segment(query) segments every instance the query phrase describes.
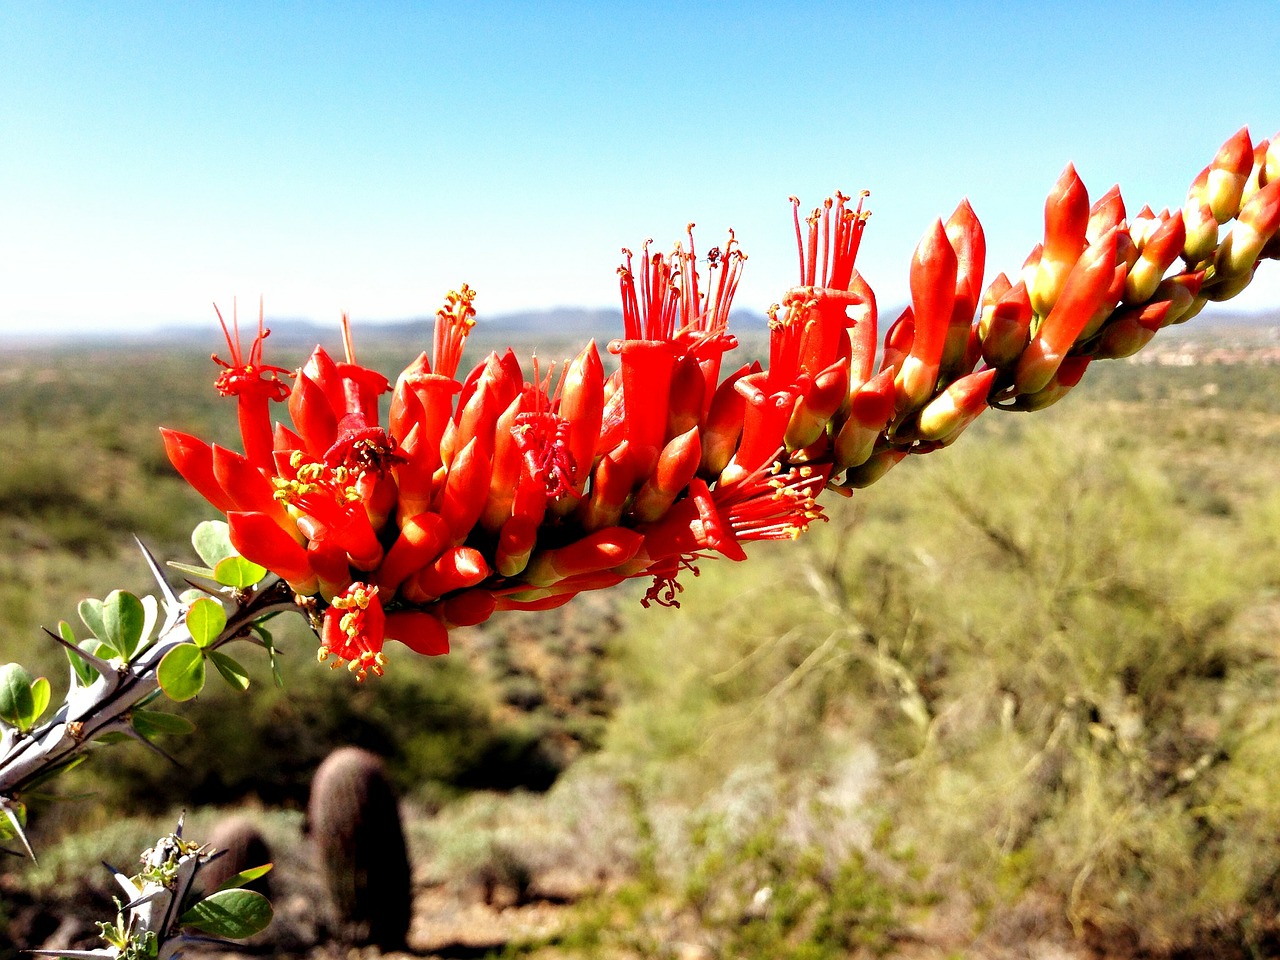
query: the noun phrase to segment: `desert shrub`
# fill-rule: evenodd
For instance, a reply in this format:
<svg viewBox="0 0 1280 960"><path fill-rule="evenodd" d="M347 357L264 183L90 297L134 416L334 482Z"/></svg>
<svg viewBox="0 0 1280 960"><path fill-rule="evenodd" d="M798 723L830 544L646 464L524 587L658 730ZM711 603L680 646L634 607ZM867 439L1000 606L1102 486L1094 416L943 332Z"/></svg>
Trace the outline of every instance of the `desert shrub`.
<svg viewBox="0 0 1280 960"><path fill-rule="evenodd" d="M704 794L761 762L783 783L822 783L849 744L870 744L881 770L865 808L888 833L887 847L919 852L905 881L874 856L861 864L904 896L927 899L942 888L969 911L974 933L997 936L1028 903L1072 922L1078 935L1124 939L1154 951L1264 928L1278 907L1277 799L1265 772L1280 760L1277 625L1280 518L1274 486L1278 427L1264 397L1235 410L1226 447L1203 442L1235 388L1206 393L1187 380L1156 406L1144 399L1140 424L1129 404L1050 412L1034 431L1015 418L986 417L953 451L906 466L891 482L866 491L777 561L762 549L741 569L710 564L685 592L694 618L630 620L620 641L623 694L607 747L647 771L640 779L652 818L684 822ZM706 848L710 859L689 858L668 861L676 888L715 890L733 861L719 841ZM820 856L828 876L850 858L829 849ZM791 794L781 793L762 809L784 809Z"/></svg>

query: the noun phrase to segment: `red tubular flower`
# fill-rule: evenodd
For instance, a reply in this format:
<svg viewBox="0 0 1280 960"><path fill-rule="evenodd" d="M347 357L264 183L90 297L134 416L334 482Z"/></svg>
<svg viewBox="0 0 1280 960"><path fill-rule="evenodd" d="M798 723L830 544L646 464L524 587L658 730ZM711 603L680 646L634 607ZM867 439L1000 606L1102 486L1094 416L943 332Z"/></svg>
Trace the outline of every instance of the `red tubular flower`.
<svg viewBox="0 0 1280 960"><path fill-rule="evenodd" d="M450 529L438 513L419 513L408 519L401 525L398 537L387 553L374 575L374 583L389 596L411 575L437 559L450 541Z"/></svg>
<svg viewBox="0 0 1280 960"><path fill-rule="evenodd" d="M386 618L377 588L361 583L354 583L342 594L334 598L324 614L318 659L322 662L332 657L336 658L335 668L349 661L349 669L361 683L371 671L376 676L382 675L385 661L382 651L385 639Z"/></svg>
<svg viewBox="0 0 1280 960"><path fill-rule="evenodd" d="M624 441L597 462L593 477L591 493L581 501L577 509L577 516L583 528L588 531L594 531L613 526L619 522L626 502L638 478L634 459L630 454L628 441Z"/></svg>
<svg viewBox="0 0 1280 960"><path fill-rule="evenodd" d="M262 364L262 345L270 332L264 326L261 300L258 330L247 359L243 356L238 327L238 319L233 308L233 324L230 331L215 304L215 309L227 343L231 362L226 362L213 355L212 360L224 369L215 382L215 387L222 396L237 396L238 418L245 454L255 466L269 472L272 467L272 430L268 404L284 400L289 394L289 387L278 378L280 374L288 375L288 370Z"/></svg>
<svg viewBox="0 0 1280 960"><path fill-rule="evenodd" d="M1214 217L1209 199L1208 183L1210 167L1205 167L1191 184L1183 210L1183 216L1186 233L1183 256L1189 266L1197 266L1212 254L1218 243L1219 221Z"/></svg>
<svg viewBox="0 0 1280 960"><path fill-rule="evenodd" d="M968 368L966 362L975 314L981 296L985 262L985 237L981 224L966 198L957 207L945 225L946 235L956 254L957 266L955 295L940 365L945 376L949 377Z"/></svg>
<svg viewBox="0 0 1280 960"><path fill-rule="evenodd" d="M319 458L332 446L337 437L338 419L323 388L304 371L298 373L288 403L290 416L297 431L304 441L307 452Z"/></svg>
<svg viewBox="0 0 1280 960"><path fill-rule="evenodd" d="M1086 244L1095 244L1111 229L1118 226L1125 220L1126 210L1118 184L1113 186L1091 206L1085 234Z"/></svg>
<svg viewBox="0 0 1280 960"><path fill-rule="evenodd" d="M1115 279L1118 230L1109 233L1103 241L1087 250L1071 273L1053 309L1041 324L1037 334L1019 359L1015 372L1015 384L1020 393L1036 393L1046 387L1077 337L1107 297Z"/></svg>
<svg viewBox="0 0 1280 960"><path fill-rule="evenodd" d="M388 432L399 444L403 441L413 426L422 422L425 416L423 405L412 385L421 378L431 374L430 364L425 352L421 352L418 356L398 377L392 393L388 418Z"/></svg>
<svg viewBox="0 0 1280 960"><path fill-rule="evenodd" d="M835 362L843 331L857 322L847 311L864 307L866 284L856 272L855 262L868 215L862 209L862 200L867 194L861 194L856 209L845 207L850 198L838 192L834 200L829 198L806 218L807 236L800 224L798 197L791 197L800 267L800 285L787 292L782 303L798 333L796 364L799 371L814 376Z"/></svg>
<svg viewBox="0 0 1280 960"><path fill-rule="evenodd" d="M1029 341L1033 311L1024 282L1020 279L1018 283L1003 293L990 309L989 313L985 311L982 323L982 354L985 362L994 367L1005 368L1014 364L1022 354Z"/></svg>
<svg viewBox="0 0 1280 960"><path fill-rule="evenodd" d="M940 219L926 234L917 247L911 262L910 284L914 333L909 354L903 360L896 379L899 408L905 410L918 408L932 396L938 380L940 365L955 303L958 259Z"/></svg>
<svg viewBox="0 0 1280 960"><path fill-rule="evenodd" d="M755 471L731 487L719 487L710 494L719 514L723 517L728 534L735 541L794 539L807 530L812 520L827 520L815 498L826 484L831 465L803 465L784 468L775 463L766 468Z"/></svg>
<svg viewBox="0 0 1280 960"><path fill-rule="evenodd" d="M310 541L325 540L332 546L341 548L356 568L362 570L374 570L382 560L383 550L346 468L330 468L318 463L299 463L296 479L279 483L279 496L299 513L298 527Z"/></svg>
<svg viewBox="0 0 1280 960"><path fill-rule="evenodd" d="M441 444L441 459L446 470L451 467L455 454L478 436L483 436L490 446L498 416L502 414L510 400L501 401L489 381L482 379L463 404L461 397L456 419L446 429Z"/></svg>
<svg viewBox="0 0 1280 960"><path fill-rule="evenodd" d="M738 444L743 426L746 397L735 388L738 380L750 373L760 371L759 363L744 365L724 380L716 389L701 429L702 461L699 472L706 477L718 477L728 464Z"/></svg>
<svg viewBox="0 0 1280 960"><path fill-rule="evenodd" d="M190 435L165 428L160 428L168 459L181 476L216 509L225 514L237 508L236 500L224 491L214 472L212 449L208 443Z"/></svg>
<svg viewBox="0 0 1280 960"><path fill-rule="evenodd" d="M817 442L827 429L827 425L848 400L849 366L846 360L838 359L827 368L816 375L809 390L798 398L784 435L784 445L788 451L803 449Z"/></svg>
<svg viewBox="0 0 1280 960"><path fill-rule="evenodd" d="M920 440L935 441L945 444L952 442L963 430L987 408L987 398L997 372L993 367L961 377L924 407L919 416L917 431Z"/></svg>
<svg viewBox="0 0 1280 960"><path fill-rule="evenodd" d="M398 611L387 615L385 626L386 638L397 641L407 646L416 653L427 656L437 656L447 654L450 649L447 626L440 618L431 613L416 611Z"/></svg>
<svg viewBox="0 0 1280 960"><path fill-rule="evenodd" d="M640 548L644 540L643 533L621 527L606 527L565 546L536 553L524 571L523 580L533 586L547 586L568 578L610 570L630 560Z"/></svg>
<svg viewBox="0 0 1280 960"><path fill-rule="evenodd" d="M695 224L687 224L688 251L677 245L676 252L681 279L680 326L675 339L686 353L696 358L702 374L704 407L699 417L705 417L717 381L724 352L737 346L736 338L727 332L729 315L746 257L738 245L732 228L723 247L713 247L707 252L708 280L706 291L701 290L692 230ZM670 428L669 437L683 431Z"/></svg>
<svg viewBox="0 0 1280 960"><path fill-rule="evenodd" d="M875 363L877 340L878 309L875 295L870 286L856 270L850 282L850 291L857 295L861 302L851 309L852 324L850 338L850 391L854 391L872 377Z"/></svg>
<svg viewBox="0 0 1280 960"><path fill-rule="evenodd" d="M501 529L495 555L497 572L504 577L515 577L522 573L527 565L537 540L538 522L522 516L512 516Z"/></svg>
<svg viewBox="0 0 1280 960"><path fill-rule="evenodd" d="M557 411L568 425L568 449L571 461L573 490L580 496L594 463L595 445L600 431L604 402L604 380L603 369L595 343L592 339L570 364L564 376Z"/></svg>
<svg viewBox="0 0 1280 960"><path fill-rule="evenodd" d="M848 470L840 486L853 489L861 489L869 486L880 479L894 466L907 456L908 450L899 448L891 448L875 452L864 462Z"/></svg>
<svg viewBox="0 0 1280 960"><path fill-rule="evenodd" d="M1117 312L1104 330L1095 355L1095 359L1114 359L1132 356L1145 346L1165 323L1172 307L1172 301L1160 301L1133 307Z"/></svg>
<svg viewBox="0 0 1280 960"><path fill-rule="evenodd" d="M665 440L666 435L671 384L676 360L676 351L670 342L658 340L627 340L618 345L622 377L623 429L639 474L648 474Z"/></svg>
<svg viewBox="0 0 1280 960"><path fill-rule="evenodd" d="M893 371L896 380L904 360L910 352L915 334L915 321L912 308L908 306L890 326L885 335L884 346L882 353L880 371Z"/></svg>
<svg viewBox="0 0 1280 960"><path fill-rule="evenodd" d="M1165 326L1182 322L1193 317L1198 310L1203 307L1205 301L1201 294L1201 288L1206 275L1204 269L1194 272L1178 274L1161 282L1151 299L1155 301L1168 301L1172 304L1164 322Z"/></svg>
<svg viewBox="0 0 1280 960"><path fill-rule="evenodd" d="M493 573L483 555L473 547L455 546L445 549L437 559L417 571L400 589L406 599L413 603L427 603L454 591L475 587Z"/></svg>
<svg viewBox="0 0 1280 960"><path fill-rule="evenodd" d="M701 364L693 354L688 354L676 360L672 374L668 411L668 420L663 440L669 440L688 431L697 428L705 412L705 401L708 390Z"/></svg>
<svg viewBox="0 0 1280 960"><path fill-rule="evenodd" d="M498 418L494 429L494 448L488 494L480 519L481 525L491 533L497 532L512 515L512 509L523 466L521 451L514 432L524 401L524 395L516 397Z"/></svg>
<svg viewBox="0 0 1280 960"><path fill-rule="evenodd" d="M446 478L439 505L438 511L448 525L455 541L462 542L478 521L486 503L492 467L493 437L491 433L476 436L464 446L455 458Z"/></svg>
<svg viewBox="0 0 1280 960"><path fill-rule="evenodd" d="M212 448L212 463L214 475L224 491L234 501L236 510L260 512L270 517L289 535L301 541L296 522L288 513L281 502L275 498L275 487L271 480L245 457L215 444Z"/></svg>
<svg viewBox="0 0 1280 960"><path fill-rule="evenodd" d="M343 593L354 581L349 560L346 552L341 546L325 537L320 530L314 538L309 540L306 545L307 561L319 580L318 590L322 597L330 599Z"/></svg>
<svg viewBox="0 0 1280 960"><path fill-rule="evenodd" d="M882 371L856 391L851 399L849 415L836 436L833 453L835 472L841 472L864 463L872 455L877 438L894 417L896 400L893 369L887 369Z"/></svg>
<svg viewBox="0 0 1280 960"><path fill-rule="evenodd" d="M1055 403L1068 393L1081 379L1088 365L1094 358L1090 356L1068 356L1062 362L1048 382L1043 388L1036 392L1020 394L1008 402L996 404L1004 409L1027 411L1033 411L1043 409Z"/></svg>
<svg viewBox="0 0 1280 960"><path fill-rule="evenodd" d="M542 610L555 608L582 592L609 588L620 584L627 576L613 571L603 570L572 576L543 587L512 590L495 597L495 610Z"/></svg>
<svg viewBox="0 0 1280 960"><path fill-rule="evenodd" d="M661 517L695 476L702 460L701 442L698 429L695 425L683 434L671 440L664 448L653 472L636 494L631 507L632 516L641 523L654 521Z"/></svg>
<svg viewBox="0 0 1280 960"><path fill-rule="evenodd" d="M736 381L735 388L746 398L742 437L738 448L730 462L720 476L720 486L731 485L752 472L772 462L783 448L784 436L800 391L796 385L785 385L775 390L769 390L769 370L749 374Z"/></svg>
<svg viewBox="0 0 1280 960"><path fill-rule="evenodd" d="M1230 277L1243 275L1254 267L1264 248L1280 227L1280 178L1258 191L1239 212L1237 222L1219 248L1215 260L1215 267L1219 275Z"/></svg>
<svg viewBox="0 0 1280 960"><path fill-rule="evenodd" d="M442 616L446 627L459 627L476 625L488 620L496 609L497 599L491 591L484 589L470 589L441 600ZM446 631L444 648L440 653L448 653L447 635Z"/></svg>
<svg viewBox="0 0 1280 960"><path fill-rule="evenodd" d="M1171 216L1159 221L1153 221L1153 230L1140 246L1139 256L1129 271L1125 281L1124 302L1131 304L1139 304L1149 299L1157 288L1165 273L1181 253L1186 240L1186 232L1181 209Z"/></svg>
<svg viewBox="0 0 1280 960"><path fill-rule="evenodd" d="M231 544L241 556L266 568L290 584L294 591L303 594L314 593L318 587L316 574L309 562L306 549L284 531L272 516L259 512L233 511L228 514L229 536Z"/></svg>
<svg viewBox="0 0 1280 960"><path fill-rule="evenodd" d="M474 327L476 312L473 306L476 294L465 282L459 291L450 291L446 296L444 305L437 311L434 331L433 354L433 367L435 374L452 380L456 375L465 341Z"/></svg>
<svg viewBox="0 0 1280 960"><path fill-rule="evenodd" d="M1206 185L1207 198L1213 217L1220 223L1225 223L1235 217L1239 211L1244 188L1253 167L1254 152L1247 126L1243 127L1223 144L1210 165Z"/></svg>
<svg viewBox="0 0 1280 960"><path fill-rule="evenodd" d="M1090 209L1087 191L1072 164L1068 164L1046 200L1045 211L1045 239L1034 279L1027 284L1032 305L1037 315L1046 316L1055 304L1076 262L1085 248Z"/></svg>

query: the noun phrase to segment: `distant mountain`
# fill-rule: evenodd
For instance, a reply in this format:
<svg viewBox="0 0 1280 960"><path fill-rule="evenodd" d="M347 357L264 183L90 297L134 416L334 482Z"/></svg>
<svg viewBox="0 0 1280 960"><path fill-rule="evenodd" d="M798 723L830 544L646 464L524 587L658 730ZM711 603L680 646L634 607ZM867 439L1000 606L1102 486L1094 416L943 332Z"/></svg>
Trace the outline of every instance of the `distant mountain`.
<svg viewBox="0 0 1280 960"><path fill-rule="evenodd" d="M517 344L582 343L593 337L602 345L623 335L622 313L618 309L563 307L492 315L480 314L473 336L490 350L503 340ZM15 337L0 332L0 341L8 347L39 346L96 346L116 344L164 348L177 346L217 350L223 339L214 324L207 326L172 326L132 334L28 333ZM1210 339L1229 334L1259 336L1280 330L1280 309L1248 313L1211 305L1190 323L1169 328L1164 334ZM335 322L320 323L304 318L277 317L267 320L271 331L271 350L297 354L319 343L331 350L341 350L340 332ZM435 317L416 317L396 320L362 320L356 322L357 344L372 348L419 344L429 348ZM768 325L764 314L739 309L733 313L729 330L750 339L765 334ZM880 315L882 332L901 312L902 306L881 307Z"/></svg>

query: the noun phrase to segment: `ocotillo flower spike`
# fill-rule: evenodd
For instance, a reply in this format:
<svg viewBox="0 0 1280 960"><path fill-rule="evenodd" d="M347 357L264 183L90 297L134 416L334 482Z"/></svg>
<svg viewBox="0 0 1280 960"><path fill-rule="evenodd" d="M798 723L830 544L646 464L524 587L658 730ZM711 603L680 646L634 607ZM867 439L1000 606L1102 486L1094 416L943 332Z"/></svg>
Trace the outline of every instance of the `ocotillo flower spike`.
<svg viewBox="0 0 1280 960"><path fill-rule="evenodd" d="M911 262L910 281L914 335L908 355L903 358L896 381L900 409L909 410L922 406L934 393L956 298L958 258L942 223L939 219L917 246Z"/></svg>
<svg viewBox="0 0 1280 960"><path fill-rule="evenodd" d="M603 589L637 576L653 579L642 603L678 607L679 576L714 555L742 561L749 540L794 538L824 514L816 499L824 488L845 494L882 478L906 457L946 447L988 406L1035 411L1058 401L1078 383L1093 359L1131 355L1166 324L1188 320L1210 299L1230 297L1250 281L1261 261L1280 252L1280 154L1274 140L1252 145L1241 130L1196 179L1181 210L1156 214L1147 205L1128 223L1118 188L1092 205L1074 167L1068 166L1045 202L1045 235L1018 271L1000 275L982 292L986 236L967 201L925 233L909 264L910 304L885 333L877 364L876 297L855 266L868 214L840 193L802 218L798 199L791 202L800 276L771 312L768 361L720 365L737 343L726 324L745 260L732 231L724 245L699 256L691 229L671 253L625 254L619 275L624 335L609 345L621 368L607 377L593 342L564 365L522 367L513 351L492 354L461 374L464 345L476 321L475 292L463 284L438 310L432 347L416 354L393 383L357 360L350 324L344 316L342 358L317 348L293 376L264 362L265 320L246 352L233 314L224 330L231 359L219 362L218 390L237 397L242 453L165 429L164 446L177 471L227 519L233 548L283 578L319 626L321 658L347 665L359 680L387 669L387 639L425 656L447 653L451 628L479 624L496 612L553 609L583 590ZM270 403L285 401L289 423L271 428ZM391 392L385 427L380 419L379 397Z"/></svg>

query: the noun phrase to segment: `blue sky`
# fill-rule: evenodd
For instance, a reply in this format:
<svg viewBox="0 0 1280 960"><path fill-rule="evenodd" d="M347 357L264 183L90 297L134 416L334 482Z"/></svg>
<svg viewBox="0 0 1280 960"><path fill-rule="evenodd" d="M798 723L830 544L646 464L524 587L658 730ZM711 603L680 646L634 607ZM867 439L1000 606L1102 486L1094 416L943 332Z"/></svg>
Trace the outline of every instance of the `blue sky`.
<svg viewBox="0 0 1280 960"><path fill-rule="evenodd" d="M762 311L795 279L789 193L812 205L832 191L870 189L872 215L859 264L885 303L903 300L910 252L931 221L968 195L987 229L989 272L1015 270L1042 232L1043 197L1067 161L1074 160L1094 197L1119 181L1130 209L1180 205L1189 182L1228 136L1247 123L1257 140L1280 130L1280 3L1036 3L1005 10L983 3L858 4L666 3L71 3L0 0L0 334L85 329L142 331L162 325L214 323L211 302L266 303L268 316L374 320L432 313L449 287L471 283L482 315L557 305L604 306L616 303L618 250L651 237L666 247L694 220L704 250L732 225L750 258L737 303ZM1240 307L1280 305L1280 269L1263 270Z"/></svg>

